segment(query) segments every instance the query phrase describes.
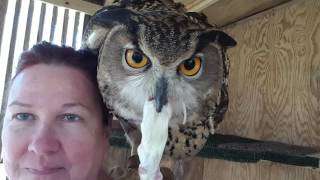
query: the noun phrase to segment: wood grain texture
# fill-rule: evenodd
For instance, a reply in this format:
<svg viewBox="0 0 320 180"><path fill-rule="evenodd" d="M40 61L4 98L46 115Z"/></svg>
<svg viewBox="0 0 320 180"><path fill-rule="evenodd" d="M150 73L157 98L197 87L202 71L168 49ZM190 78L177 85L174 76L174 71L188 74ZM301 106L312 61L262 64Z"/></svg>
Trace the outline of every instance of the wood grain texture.
<svg viewBox="0 0 320 180"><path fill-rule="evenodd" d="M127 165L127 161L130 155L130 150L126 148L120 148L111 146L109 150L109 154L107 158L107 160L105 166L108 170L108 171L113 168L116 167L120 167L124 169L126 169Z"/></svg>
<svg viewBox="0 0 320 180"><path fill-rule="evenodd" d="M100 5L104 5L105 4L105 0L82 0L85 1L93 3Z"/></svg>
<svg viewBox="0 0 320 180"><path fill-rule="evenodd" d="M164 158L161 162L161 167L167 167L171 169L175 176L175 180L191 180L202 179L203 173L204 163L204 159L202 158L197 157L193 157L191 158L182 160L174 161L176 160L166 159Z"/></svg>
<svg viewBox="0 0 320 180"><path fill-rule="evenodd" d="M220 132L224 133L265 140L269 140L278 141L290 144L310 146L320 146L320 100L319 78L320 66L320 1L316 0L309 0L307 1L295 1L257 16L228 27L224 29L226 31L238 41L238 46L229 51L231 62L229 94L230 92L230 106L225 118L220 127Z"/></svg>
<svg viewBox="0 0 320 180"><path fill-rule="evenodd" d="M205 165L203 177L203 180L290 180L318 180L320 176L320 172L310 169L308 169L292 166L283 165L269 162L260 162L256 164L231 162L220 160L205 160L204 163Z"/></svg>
<svg viewBox="0 0 320 180"><path fill-rule="evenodd" d="M217 3L220 0L175 0L175 2L179 2L183 3L188 11L197 12L199 12L212 5L213 4Z"/></svg>
<svg viewBox="0 0 320 180"><path fill-rule="evenodd" d="M231 67L230 76L230 106L219 132L267 140L271 140L298 145L319 146L320 142L320 111L320 13L320 1L316 0L308 1L295 1L251 18L228 27L225 30L238 41L238 47L230 50ZM320 172L315 170L266 162L261 162L254 164L230 162L221 160L212 160L204 159L203 180L306 180L315 180L320 179Z"/></svg>
<svg viewBox="0 0 320 180"><path fill-rule="evenodd" d="M249 16L262 11L276 6L282 3L284 3L289 1L291 0L258 0L260 1L254 0L220 0L203 10L203 12L207 15L209 23L214 24L219 26L217 27L221 27Z"/></svg>

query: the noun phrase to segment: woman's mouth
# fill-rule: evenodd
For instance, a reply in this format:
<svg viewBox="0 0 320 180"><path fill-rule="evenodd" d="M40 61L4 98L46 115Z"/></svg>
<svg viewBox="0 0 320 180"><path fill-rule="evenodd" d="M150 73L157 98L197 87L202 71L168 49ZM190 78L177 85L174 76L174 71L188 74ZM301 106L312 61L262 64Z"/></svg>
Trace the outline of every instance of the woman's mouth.
<svg viewBox="0 0 320 180"><path fill-rule="evenodd" d="M30 168L26 168L27 171L35 175L47 175L54 174L65 169L66 168L60 167L56 167L52 168L44 168L38 169Z"/></svg>

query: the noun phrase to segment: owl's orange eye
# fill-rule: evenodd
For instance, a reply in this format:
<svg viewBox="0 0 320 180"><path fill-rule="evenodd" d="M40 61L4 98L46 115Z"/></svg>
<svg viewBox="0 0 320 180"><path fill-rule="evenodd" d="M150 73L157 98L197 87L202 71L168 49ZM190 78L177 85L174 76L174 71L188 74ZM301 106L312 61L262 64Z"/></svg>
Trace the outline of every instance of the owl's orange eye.
<svg viewBox="0 0 320 180"><path fill-rule="evenodd" d="M186 60L179 65L179 72L186 76L190 76L188 77L195 76L200 71L201 67L201 58L199 57L196 57Z"/></svg>
<svg viewBox="0 0 320 180"><path fill-rule="evenodd" d="M132 49L128 49L126 52L125 56L127 64L131 67L136 69L145 67L145 66L149 64L149 59L143 54L139 52Z"/></svg>

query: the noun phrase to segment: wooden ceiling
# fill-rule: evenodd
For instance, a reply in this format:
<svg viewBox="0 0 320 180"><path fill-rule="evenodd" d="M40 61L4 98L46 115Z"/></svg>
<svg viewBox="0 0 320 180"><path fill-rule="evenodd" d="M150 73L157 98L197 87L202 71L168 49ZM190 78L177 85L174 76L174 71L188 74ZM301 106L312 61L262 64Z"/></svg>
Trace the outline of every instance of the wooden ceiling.
<svg viewBox="0 0 320 180"><path fill-rule="evenodd" d="M287 2L292 0L218 0L218 1L203 9L202 10L203 13L207 15L209 23L214 24L215 24L219 27L225 26L232 23L253 15L266 10Z"/></svg>
<svg viewBox="0 0 320 180"><path fill-rule="evenodd" d="M253 15L263 11L274 7L292 0L175 0L176 2L180 2L184 4L188 11L201 12L207 15L209 23L217 25L218 27L222 27L232 23ZM101 5L105 2L105 4L108 4L114 0L83 0L93 3ZM76 1L74 0L68 0L71 1Z"/></svg>

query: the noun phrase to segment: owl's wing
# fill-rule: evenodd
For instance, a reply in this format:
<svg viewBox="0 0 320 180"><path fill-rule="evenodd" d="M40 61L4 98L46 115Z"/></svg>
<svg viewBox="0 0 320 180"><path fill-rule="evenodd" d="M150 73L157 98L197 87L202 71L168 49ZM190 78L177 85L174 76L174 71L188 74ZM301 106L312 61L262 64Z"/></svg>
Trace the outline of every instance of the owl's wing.
<svg viewBox="0 0 320 180"><path fill-rule="evenodd" d="M222 86L219 95L218 100L215 105L215 110L213 116L214 123L212 128L217 128L218 124L222 121L226 111L227 111L229 101L228 94L228 85L229 67L229 58L227 57L226 50L224 47L221 51L222 56L223 60L223 75Z"/></svg>

